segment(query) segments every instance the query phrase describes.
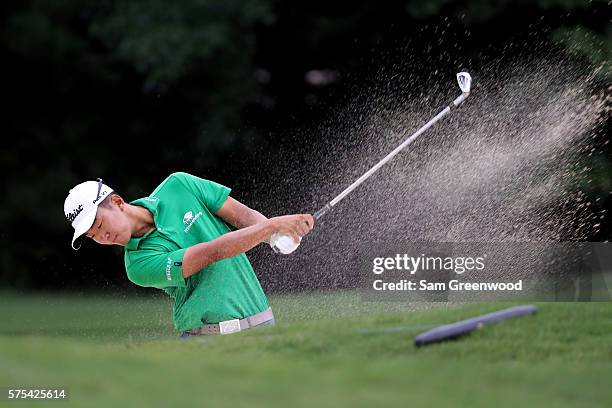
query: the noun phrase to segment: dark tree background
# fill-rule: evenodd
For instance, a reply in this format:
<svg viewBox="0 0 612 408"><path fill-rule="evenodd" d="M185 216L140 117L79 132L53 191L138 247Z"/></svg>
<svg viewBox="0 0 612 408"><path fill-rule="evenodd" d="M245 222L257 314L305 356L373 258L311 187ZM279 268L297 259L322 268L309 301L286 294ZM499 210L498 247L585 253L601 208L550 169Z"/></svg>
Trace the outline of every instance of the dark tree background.
<svg viewBox="0 0 612 408"><path fill-rule="evenodd" d="M305 123L315 123L323 110L345 102L348 91L384 65L384 59L400 58L403 52L423 61L419 69L431 71L430 56L445 54L452 63L476 64L479 53L529 52L530 43L548 43L602 68L600 82L609 84L612 34L608 1L542 0L533 1L437 0L302 2L263 0L186 0L175 2L156 0L77 1L72 0L23 0L2 2L1 25L2 29L4 122L0 161L5 177L0 209L1 285L25 288L60 287L96 287L125 284L121 256L109 257L88 245L75 254L69 244L72 231L62 213L64 199L70 186L99 176L129 199L145 195L169 173L180 170L211 178L255 196L254 176L263 181L271 163L259 161L262 151L281 154L277 146L301 143L286 137L288 130ZM605 157L598 159L588 193L598 197L601 208L611 207L609 146ZM607 224L593 240L610 239L612 232ZM523 44L508 52L508 43Z"/></svg>

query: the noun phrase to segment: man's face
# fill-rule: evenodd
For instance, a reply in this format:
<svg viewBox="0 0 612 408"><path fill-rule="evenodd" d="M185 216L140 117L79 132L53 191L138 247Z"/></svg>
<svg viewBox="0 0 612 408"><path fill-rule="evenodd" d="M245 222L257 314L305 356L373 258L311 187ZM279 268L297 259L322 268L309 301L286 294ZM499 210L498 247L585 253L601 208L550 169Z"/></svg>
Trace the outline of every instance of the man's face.
<svg viewBox="0 0 612 408"><path fill-rule="evenodd" d="M98 207L95 220L91 228L87 231L86 236L92 239L99 244L108 245L118 245L125 246L131 237L131 227L128 219L125 213L121 208L121 204L111 200L109 207L103 206Z"/></svg>

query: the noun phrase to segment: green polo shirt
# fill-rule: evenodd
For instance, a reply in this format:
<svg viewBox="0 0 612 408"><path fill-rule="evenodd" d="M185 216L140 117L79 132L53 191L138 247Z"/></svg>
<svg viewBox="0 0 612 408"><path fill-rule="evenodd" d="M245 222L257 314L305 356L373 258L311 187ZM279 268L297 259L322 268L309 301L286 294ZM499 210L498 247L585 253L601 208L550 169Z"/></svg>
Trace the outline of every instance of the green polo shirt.
<svg viewBox="0 0 612 408"><path fill-rule="evenodd" d="M209 242L231 230L216 214L227 198L231 190L217 183L185 173L173 173L166 179L147 197L136 200L130 204L147 208L153 215L156 228L142 237L132 237L125 247L125 264L128 278L138 286L161 288L174 299L173 316L175 329L182 331L198 327L206 323L214 323L231 319L241 319L255 314L268 308L268 301L245 253L213 263L187 278L183 278L182 269L183 255L187 248L202 242Z"/></svg>

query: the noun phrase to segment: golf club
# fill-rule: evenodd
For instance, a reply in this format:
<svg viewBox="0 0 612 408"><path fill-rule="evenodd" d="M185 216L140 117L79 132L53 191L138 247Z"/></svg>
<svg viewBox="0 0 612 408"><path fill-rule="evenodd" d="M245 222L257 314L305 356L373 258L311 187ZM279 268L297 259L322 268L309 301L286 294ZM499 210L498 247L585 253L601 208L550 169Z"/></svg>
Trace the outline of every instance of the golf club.
<svg viewBox="0 0 612 408"><path fill-rule="evenodd" d="M409 137L402 143L365 173L327 204L313 214L314 219L318 220L329 210L344 198L402 150L408 146L419 136L442 118L448 114L452 109L457 107L469 96L471 87L471 75L467 72L461 72L457 74L457 80L462 93L461 95L428 122ZM275 253L290 254L299 246L299 242L296 242L288 235L277 233L271 235L270 244Z"/></svg>

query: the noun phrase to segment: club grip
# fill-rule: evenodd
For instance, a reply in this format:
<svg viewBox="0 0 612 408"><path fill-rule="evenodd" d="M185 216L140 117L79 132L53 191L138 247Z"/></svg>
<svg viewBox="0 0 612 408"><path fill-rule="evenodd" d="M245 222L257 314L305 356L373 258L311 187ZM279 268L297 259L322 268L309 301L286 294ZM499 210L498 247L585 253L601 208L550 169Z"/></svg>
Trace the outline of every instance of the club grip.
<svg viewBox="0 0 612 408"><path fill-rule="evenodd" d="M331 206L329 203L314 213L313 216L314 219L317 220L323 216L330 208L331 210Z"/></svg>

